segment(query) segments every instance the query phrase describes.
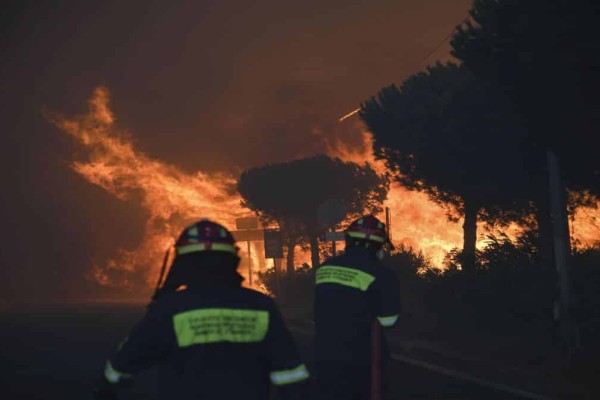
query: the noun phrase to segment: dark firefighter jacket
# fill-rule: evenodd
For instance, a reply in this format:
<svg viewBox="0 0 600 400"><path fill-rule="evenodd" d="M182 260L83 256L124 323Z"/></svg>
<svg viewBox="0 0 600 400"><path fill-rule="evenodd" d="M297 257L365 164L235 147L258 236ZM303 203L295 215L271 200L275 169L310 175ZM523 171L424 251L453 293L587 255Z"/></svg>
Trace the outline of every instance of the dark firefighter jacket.
<svg viewBox="0 0 600 400"><path fill-rule="evenodd" d="M275 304L269 297L255 291L238 287L234 288L203 288L199 290L190 289L165 295L151 304L141 322L136 325L114 356L106 363L105 376L109 382L115 383L154 365L158 365L158 387L160 399L226 399L263 400L269 397L270 384L280 386L283 397L287 397L308 378L308 372L298 355L293 341Z"/></svg>
<svg viewBox="0 0 600 400"><path fill-rule="evenodd" d="M371 358L371 326L373 319L377 318L381 326L390 327L396 324L400 310L400 302L397 276L390 270L385 267L373 256L362 248L350 248L343 255L331 258L316 270L316 284L314 309L315 331L315 358L317 362L330 361L339 361L360 364L369 363ZM382 336L382 349L384 359L388 356L387 344Z"/></svg>

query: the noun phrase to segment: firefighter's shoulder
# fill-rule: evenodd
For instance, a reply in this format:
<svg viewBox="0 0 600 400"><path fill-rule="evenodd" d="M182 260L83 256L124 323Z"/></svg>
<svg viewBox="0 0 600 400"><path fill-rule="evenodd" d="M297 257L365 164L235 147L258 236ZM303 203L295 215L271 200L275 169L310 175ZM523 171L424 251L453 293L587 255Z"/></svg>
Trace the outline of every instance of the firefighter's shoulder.
<svg viewBox="0 0 600 400"><path fill-rule="evenodd" d="M242 287L243 288L239 288L240 294L246 298L250 301L254 302L254 304L268 308L276 307L275 302L272 297L266 294L261 292L254 289Z"/></svg>
<svg viewBox="0 0 600 400"><path fill-rule="evenodd" d="M216 290L212 288L203 288L203 290L184 290L166 294L151 303L148 307L147 312L156 315L161 314L166 315L188 308L209 308L214 307L237 308L242 308L271 309L275 306L275 302L267 295L252 289L238 287L224 290Z"/></svg>
<svg viewBox="0 0 600 400"><path fill-rule="evenodd" d="M342 255L338 255L327 258L323 263L319 265L317 269L322 267L324 266L339 265L343 265L347 262L348 256L344 254L340 254Z"/></svg>

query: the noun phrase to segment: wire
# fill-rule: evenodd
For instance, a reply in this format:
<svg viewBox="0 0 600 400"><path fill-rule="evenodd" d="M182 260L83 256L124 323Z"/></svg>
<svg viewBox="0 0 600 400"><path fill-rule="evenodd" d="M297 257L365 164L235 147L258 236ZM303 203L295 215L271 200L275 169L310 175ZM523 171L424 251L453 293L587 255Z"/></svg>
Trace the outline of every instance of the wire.
<svg viewBox="0 0 600 400"><path fill-rule="evenodd" d="M438 50L451 38L454 33L456 29L456 27L452 29L452 30L437 46L424 57L421 61L422 62L426 60ZM468 21L469 17L468 13L467 15L459 24L459 26L462 25Z"/></svg>
<svg viewBox="0 0 600 400"><path fill-rule="evenodd" d="M456 29L456 25L444 38L439 44L424 57L419 61L419 66L430 57L442 47L452 36ZM339 118L337 122L341 122L355 115L360 111L360 107L359 107ZM467 14L458 25L462 25L468 21L470 17L468 13Z"/></svg>

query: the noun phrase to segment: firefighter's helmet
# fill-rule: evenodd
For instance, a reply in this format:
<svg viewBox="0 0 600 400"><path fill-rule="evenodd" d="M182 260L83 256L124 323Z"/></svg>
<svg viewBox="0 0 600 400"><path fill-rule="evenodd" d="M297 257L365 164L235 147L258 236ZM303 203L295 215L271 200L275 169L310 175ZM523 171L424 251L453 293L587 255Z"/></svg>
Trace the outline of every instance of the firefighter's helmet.
<svg viewBox="0 0 600 400"><path fill-rule="evenodd" d="M389 241L385 225L375 217L372 215L366 215L351 223L346 230L346 239L350 241L358 239L377 243L383 245Z"/></svg>
<svg viewBox="0 0 600 400"><path fill-rule="evenodd" d="M181 255L198 252L215 251L227 252L237 254L237 249L233 236L226 228L219 224L206 219L202 219L186 228L179 237L175 245L177 255Z"/></svg>

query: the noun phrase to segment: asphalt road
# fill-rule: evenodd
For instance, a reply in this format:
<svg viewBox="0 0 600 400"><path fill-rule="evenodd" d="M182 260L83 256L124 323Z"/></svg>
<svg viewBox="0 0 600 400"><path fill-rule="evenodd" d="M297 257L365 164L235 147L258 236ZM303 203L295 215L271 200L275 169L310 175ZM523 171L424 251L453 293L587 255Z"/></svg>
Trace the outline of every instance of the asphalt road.
<svg viewBox="0 0 600 400"><path fill-rule="evenodd" d="M28 308L0 312L0 399L7 400L28 399L89 399L93 381L100 374L107 357L144 311L141 305L99 305L55 306ZM394 348L394 360L389 367L390 399L466 400L521 399L543 400L555 398L524 390L464 368L457 361L418 357ZM155 399L155 371L151 370L138 377L129 392L128 399ZM291 320L290 325L301 351L310 367L312 350L312 331L307 323Z"/></svg>

